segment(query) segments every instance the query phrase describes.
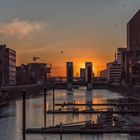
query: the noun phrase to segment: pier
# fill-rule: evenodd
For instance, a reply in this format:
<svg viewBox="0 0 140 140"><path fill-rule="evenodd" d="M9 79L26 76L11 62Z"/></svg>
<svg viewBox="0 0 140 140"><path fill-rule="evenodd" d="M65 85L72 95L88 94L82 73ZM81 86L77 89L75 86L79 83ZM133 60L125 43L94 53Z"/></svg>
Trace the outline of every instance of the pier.
<svg viewBox="0 0 140 140"><path fill-rule="evenodd" d="M68 106L131 106L135 105L136 106L140 106L140 103L104 103L100 104L102 103L98 104L98 103L93 104L83 103L85 104L79 103L65 103L65 101L62 105L61 103L56 103L55 106L63 106L61 107Z"/></svg>
<svg viewBox="0 0 140 140"><path fill-rule="evenodd" d="M131 129L108 129L110 130L104 129L78 129L74 128L76 129L72 128L71 129L69 128L62 128L64 129L57 128L53 128L50 127L46 128L32 128L26 129L26 133L29 134L39 134L43 133L50 134L96 134L111 133L119 133L123 134L128 133L133 134L137 133L138 134L140 133L140 129L135 129L137 130Z"/></svg>
<svg viewBox="0 0 140 140"><path fill-rule="evenodd" d="M39 134L43 133L54 134L95 134L112 133L140 133L140 125L114 125L116 126L101 124L103 123L96 123L95 125L93 121L84 121L82 122L78 122L66 124L62 124L60 121L60 125L52 126L46 127L48 128L30 128L26 129L26 133L29 134Z"/></svg>
<svg viewBox="0 0 140 140"><path fill-rule="evenodd" d="M130 110L124 111L126 110L118 111L108 111L94 110L80 110L82 111L76 110L53 110L55 111L51 110L48 110L47 113L50 114L97 114L102 113L107 114L105 113L119 114L140 114L140 109L139 111L135 110L137 111Z"/></svg>

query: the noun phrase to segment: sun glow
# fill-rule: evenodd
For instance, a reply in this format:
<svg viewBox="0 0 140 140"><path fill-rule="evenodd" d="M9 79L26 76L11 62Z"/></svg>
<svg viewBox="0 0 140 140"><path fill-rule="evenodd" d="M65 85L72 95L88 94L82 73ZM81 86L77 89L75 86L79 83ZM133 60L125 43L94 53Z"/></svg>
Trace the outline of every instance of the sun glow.
<svg viewBox="0 0 140 140"><path fill-rule="evenodd" d="M93 74L94 72L95 76L98 76L98 68L96 64L93 63L95 62L89 61L85 61L85 62L82 62L76 63L74 67L75 67L75 71L74 69L75 74L79 73L80 75L80 68L85 68L85 63L86 62L92 62L93 66Z"/></svg>

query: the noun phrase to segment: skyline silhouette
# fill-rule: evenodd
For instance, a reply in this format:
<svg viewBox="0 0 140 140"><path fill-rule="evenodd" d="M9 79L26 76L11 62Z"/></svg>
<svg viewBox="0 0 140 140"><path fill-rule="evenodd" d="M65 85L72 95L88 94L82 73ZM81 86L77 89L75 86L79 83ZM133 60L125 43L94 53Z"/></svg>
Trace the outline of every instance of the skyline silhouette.
<svg viewBox="0 0 140 140"><path fill-rule="evenodd" d="M53 65L53 75L65 75L65 62L70 61L75 62L75 74L79 72L79 68L87 61L93 62L93 66L95 70L96 76L98 72L106 67L106 63L113 60L115 51L119 47L127 47L126 42L126 24L139 9L140 5L140 1L136 0L133 1L129 0L119 0L115 2L108 0L104 2L100 0L87 0L86 2L83 0L72 1L68 1L60 0L59 2L55 0L51 1L48 0L44 1L31 0L22 2L17 0L13 0L9 2L8 0L2 0L0 3L0 30L1 44L6 44L11 48L17 50L17 65L24 63L28 63L32 62L32 57L36 56L40 58L39 62L50 63Z"/></svg>

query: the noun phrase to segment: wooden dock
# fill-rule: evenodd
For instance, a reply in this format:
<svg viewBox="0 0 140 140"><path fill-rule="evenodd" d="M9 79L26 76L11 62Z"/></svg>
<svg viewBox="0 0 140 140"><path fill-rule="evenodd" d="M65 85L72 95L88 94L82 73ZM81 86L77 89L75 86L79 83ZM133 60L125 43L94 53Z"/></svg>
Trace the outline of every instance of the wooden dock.
<svg viewBox="0 0 140 140"><path fill-rule="evenodd" d="M60 104L62 103L58 103L54 105L57 106L134 106L134 105L136 106L140 106L140 103L108 103L96 104L98 103L94 104L90 104L84 103L86 104L74 103L66 103Z"/></svg>
<svg viewBox="0 0 140 140"><path fill-rule="evenodd" d="M120 134L127 133L131 133L129 134L133 133L133 134L135 133L140 134L140 129L131 129L133 128L129 129L116 128L108 129L110 128L106 129L107 128L99 129L91 129L85 128L81 129L77 128L63 128L50 127L46 128L30 128L26 129L26 133L29 134L39 134L43 133L48 134L46 133L51 134L95 134L110 133L122 133Z"/></svg>
<svg viewBox="0 0 140 140"><path fill-rule="evenodd" d="M47 113L50 114L94 114L105 113L120 114L140 114L140 109L138 112L137 110L135 111L130 110L126 111L125 110L119 111L110 111L96 110L83 110L79 111L75 110L77 111L73 110L53 110L55 111L51 110L48 110Z"/></svg>

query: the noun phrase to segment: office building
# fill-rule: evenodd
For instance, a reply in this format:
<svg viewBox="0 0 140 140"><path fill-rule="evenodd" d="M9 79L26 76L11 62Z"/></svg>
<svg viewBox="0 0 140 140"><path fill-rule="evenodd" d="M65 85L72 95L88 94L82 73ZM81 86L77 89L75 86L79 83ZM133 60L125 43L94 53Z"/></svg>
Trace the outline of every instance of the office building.
<svg viewBox="0 0 140 140"><path fill-rule="evenodd" d="M93 73L92 66L92 62L86 62L85 65L85 74L86 72L85 76L86 82L92 83L93 81Z"/></svg>
<svg viewBox="0 0 140 140"><path fill-rule="evenodd" d="M140 25L140 9L130 20L127 24L127 47L128 51L133 51L131 52L135 51L139 51L138 50L140 51L140 27L139 29Z"/></svg>
<svg viewBox="0 0 140 140"><path fill-rule="evenodd" d="M100 78L102 78L106 79L107 77L107 69L103 69L105 70L101 70L100 73Z"/></svg>
<svg viewBox="0 0 140 140"><path fill-rule="evenodd" d="M88 90L92 90L93 88L93 73L92 66L92 62L86 62L85 65L85 79L87 83L87 88Z"/></svg>
<svg viewBox="0 0 140 140"><path fill-rule="evenodd" d="M85 68L80 68L80 79L81 81L85 81L85 74L86 76L85 72Z"/></svg>
<svg viewBox="0 0 140 140"><path fill-rule="evenodd" d="M22 64L22 65L17 67L17 83L20 84L34 84L38 83L39 84L43 83L49 79L50 77L51 71L51 67L49 66L45 63L30 63L26 65Z"/></svg>
<svg viewBox="0 0 140 140"><path fill-rule="evenodd" d="M12 85L16 85L16 51L15 51L11 49L6 47L6 45L0 45L0 84L1 86Z"/></svg>
<svg viewBox="0 0 140 140"><path fill-rule="evenodd" d="M66 68L67 66L67 73L66 71L67 75L67 77L66 75L67 79L67 82L72 83L73 81L73 62L67 62Z"/></svg>
<svg viewBox="0 0 140 140"><path fill-rule="evenodd" d="M117 54L116 63L121 65L122 69L122 74L121 78L124 83L127 83L128 80L127 77L128 79L127 74L128 73L127 66L127 61L128 53L127 48L118 48L117 50Z"/></svg>
<svg viewBox="0 0 140 140"><path fill-rule="evenodd" d="M107 80L110 85L116 85L117 86L121 84L121 80L123 79L121 79L122 73L122 68L121 64L117 64L116 62L111 62L107 64Z"/></svg>
<svg viewBox="0 0 140 140"><path fill-rule="evenodd" d="M66 65L66 74L67 82L67 86L68 90L72 90L73 76L73 62L67 62Z"/></svg>
<svg viewBox="0 0 140 140"><path fill-rule="evenodd" d="M128 52L127 57L127 76L130 84L133 85L140 84L140 9L132 18L128 23L127 26L127 48Z"/></svg>

